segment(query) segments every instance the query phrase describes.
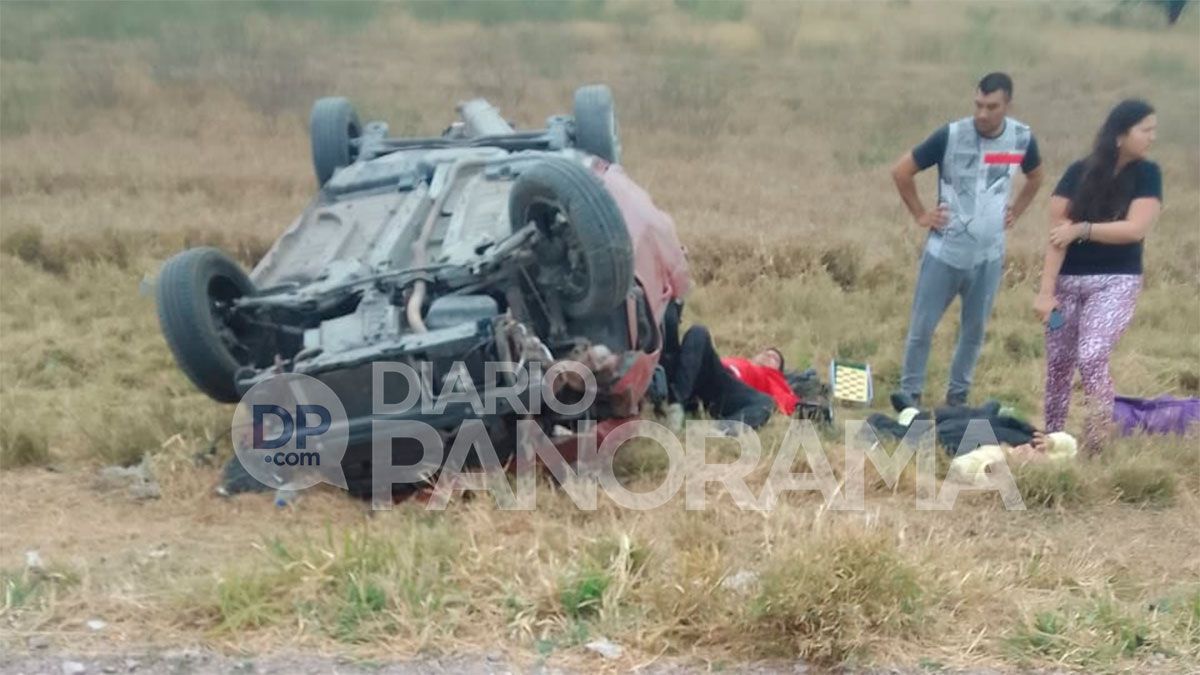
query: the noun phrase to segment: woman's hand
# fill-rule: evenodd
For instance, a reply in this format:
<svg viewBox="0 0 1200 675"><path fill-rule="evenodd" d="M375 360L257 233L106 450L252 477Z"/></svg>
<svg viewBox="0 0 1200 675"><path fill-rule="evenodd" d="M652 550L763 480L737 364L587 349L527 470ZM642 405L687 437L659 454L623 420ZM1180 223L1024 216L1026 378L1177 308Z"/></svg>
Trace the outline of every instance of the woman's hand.
<svg viewBox="0 0 1200 675"><path fill-rule="evenodd" d="M1035 298L1033 307L1043 324L1047 324L1051 313L1058 305L1057 301L1053 293L1039 293Z"/></svg>
<svg viewBox="0 0 1200 675"><path fill-rule="evenodd" d="M1083 225L1078 223L1073 223L1069 221L1063 221L1051 229L1049 240L1052 246L1057 248L1064 249L1083 235Z"/></svg>

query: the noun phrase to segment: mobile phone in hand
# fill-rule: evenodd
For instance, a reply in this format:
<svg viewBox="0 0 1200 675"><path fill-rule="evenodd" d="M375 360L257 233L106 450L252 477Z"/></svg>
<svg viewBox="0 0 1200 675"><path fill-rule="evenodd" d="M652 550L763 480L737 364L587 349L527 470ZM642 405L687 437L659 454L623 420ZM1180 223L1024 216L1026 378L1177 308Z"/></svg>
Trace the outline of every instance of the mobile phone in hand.
<svg viewBox="0 0 1200 675"><path fill-rule="evenodd" d="M1051 312L1048 319L1048 327L1051 332L1059 329L1065 324L1065 318L1056 306Z"/></svg>

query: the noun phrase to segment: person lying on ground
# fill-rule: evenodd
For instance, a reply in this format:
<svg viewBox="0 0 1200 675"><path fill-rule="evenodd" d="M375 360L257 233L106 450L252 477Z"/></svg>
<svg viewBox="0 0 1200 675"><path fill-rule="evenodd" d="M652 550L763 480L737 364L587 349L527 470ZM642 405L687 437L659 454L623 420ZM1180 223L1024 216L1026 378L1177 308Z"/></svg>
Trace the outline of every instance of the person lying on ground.
<svg viewBox="0 0 1200 675"><path fill-rule="evenodd" d="M760 392L767 394L774 400L779 410L790 417L800 400L786 378L784 357L778 348L768 347L748 359L740 357L722 357L721 362L736 378Z"/></svg>
<svg viewBox="0 0 1200 675"><path fill-rule="evenodd" d="M681 428L683 413L703 409L715 420L744 423L755 430L765 424L776 409L790 415L800 400L788 385L783 373L784 359L778 349L768 348L748 359L735 357L722 359L715 348L710 332L704 325L693 325L684 335L677 349L665 350L663 366L667 376L669 394L668 421L673 428Z"/></svg>
<svg viewBox="0 0 1200 675"><path fill-rule="evenodd" d="M968 453L983 445L998 444L1014 447L1028 446L1035 451L1045 451L1045 433L1004 408L1000 402L991 400L978 407L962 406L942 406L931 411L920 409L912 398L896 392L890 400L898 416L894 418L877 412L869 416L867 422L877 433L901 439L906 437L914 420L933 420L937 443L951 456Z"/></svg>
<svg viewBox="0 0 1200 675"><path fill-rule="evenodd" d="M1001 469L1001 464L1006 465L1009 470L1029 464L1060 463L1074 460L1077 454L1076 440L1062 431L1044 435L1038 432L1033 443L1018 445L984 445L954 457L947 470L946 480L971 485L981 490L998 485L993 480Z"/></svg>

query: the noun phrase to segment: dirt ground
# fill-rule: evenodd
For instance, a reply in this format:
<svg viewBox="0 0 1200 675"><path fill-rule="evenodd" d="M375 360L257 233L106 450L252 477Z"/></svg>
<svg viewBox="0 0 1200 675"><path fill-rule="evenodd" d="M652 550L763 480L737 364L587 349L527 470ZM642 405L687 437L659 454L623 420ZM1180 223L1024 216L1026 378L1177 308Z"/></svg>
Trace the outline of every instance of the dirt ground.
<svg viewBox="0 0 1200 675"><path fill-rule="evenodd" d="M88 672L215 673L410 673L593 672L598 669L670 674L695 671L746 672L827 672L801 661L755 661L742 658L666 657L628 651L611 661L582 648L541 656L503 641L473 640L458 650L452 644L414 650L410 643L343 649L335 653L296 645L277 648L281 633L237 635L199 631L180 610L181 589L220 574L233 561L258 557L269 541L309 536L317 528L340 531L368 524L377 535L407 526L395 516L407 509L379 513L333 489L310 489L292 509L276 508L269 494L246 494L227 499L214 493L220 474L215 468L193 467L181 472L161 465L165 485L162 499L138 500L101 482L93 470L57 467L0 473L0 511L7 515L0 533L0 551L37 551L49 576L59 569L70 570L75 587L54 602L54 610L39 623L12 623L1 631L0 673L58 673L82 663ZM1042 513L969 512L929 513L900 525L908 494L875 505L876 513L913 540L970 542L962 554L977 561L996 551L996 565L1003 568L1006 543L1017 541L1068 557L1057 562L1057 574L1103 579L1119 588L1130 583L1166 588L1199 572L1194 564L1182 571L1177 564L1200 548L1200 534L1193 526L1197 508L1163 511L1115 506L1048 522ZM469 504L458 502L435 517L472 529L479 525ZM938 673L1056 672L982 665L978 667L935 667ZM924 673L930 668L850 666L843 672ZM1156 672L1187 672L1181 663L1153 657L1143 666ZM778 517L787 519L812 507L785 509ZM87 624L97 618L105 624L99 630ZM477 651L489 643L492 651Z"/></svg>
<svg viewBox="0 0 1200 675"><path fill-rule="evenodd" d="M50 655L0 656L0 675L31 675L73 672L78 674L109 673L169 673L173 675L225 675L231 673L250 675L430 675L445 673L459 675L502 675L510 673L529 673L533 675L579 675L604 669L595 667L564 668L541 665L513 665L497 655L471 657L421 658L398 661L373 661L353 662L346 659L316 654L275 654L240 657L233 657L198 649L178 649L165 652L129 653L86 656ZM746 675L802 675L819 672L802 663L771 663L767 664L746 664L723 668L719 672ZM650 663L634 671L648 675L680 675L708 670L697 666L662 663ZM909 668L873 668L859 671L851 670L841 672L875 675L917 675L929 671ZM1008 671L985 668L965 670L943 671L949 675L1002 675ZM1026 672L1054 675L1063 671L1043 670Z"/></svg>

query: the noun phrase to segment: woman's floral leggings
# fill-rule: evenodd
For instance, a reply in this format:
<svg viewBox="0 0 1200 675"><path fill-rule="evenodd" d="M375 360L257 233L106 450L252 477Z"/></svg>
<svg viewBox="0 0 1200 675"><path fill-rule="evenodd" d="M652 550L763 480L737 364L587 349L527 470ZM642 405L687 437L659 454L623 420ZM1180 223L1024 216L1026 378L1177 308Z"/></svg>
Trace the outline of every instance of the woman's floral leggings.
<svg viewBox="0 0 1200 675"><path fill-rule="evenodd" d="M1046 329L1047 376L1044 407L1047 432L1063 430L1069 409L1074 371L1077 365L1081 375L1087 409L1084 436L1084 448L1091 453L1098 452L1107 437L1113 414L1115 392L1109 369L1110 358L1116 344L1131 322L1142 281L1141 275L1060 275L1057 281L1056 296L1059 311L1065 321L1063 326L1053 331Z"/></svg>

